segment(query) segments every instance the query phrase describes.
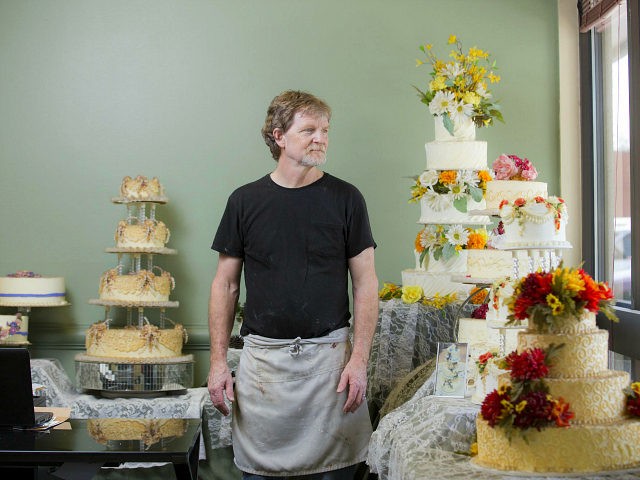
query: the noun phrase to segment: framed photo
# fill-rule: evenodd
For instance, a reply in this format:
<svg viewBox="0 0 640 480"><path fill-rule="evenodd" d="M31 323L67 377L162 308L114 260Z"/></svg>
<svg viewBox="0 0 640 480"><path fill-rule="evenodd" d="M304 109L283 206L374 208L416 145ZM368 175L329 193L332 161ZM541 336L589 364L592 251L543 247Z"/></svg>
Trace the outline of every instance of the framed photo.
<svg viewBox="0 0 640 480"><path fill-rule="evenodd" d="M437 347L436 373L435 380L435 396L444 396L449 397L464 398L466 390L467 362L467 343L452 343L438 342Z"/></svg>

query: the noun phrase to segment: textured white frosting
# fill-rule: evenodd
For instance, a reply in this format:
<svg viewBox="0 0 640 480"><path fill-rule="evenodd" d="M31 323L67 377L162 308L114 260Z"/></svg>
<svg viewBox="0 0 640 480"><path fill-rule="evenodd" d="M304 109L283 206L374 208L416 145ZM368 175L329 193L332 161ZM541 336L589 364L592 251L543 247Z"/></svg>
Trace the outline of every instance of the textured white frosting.
<svg viewBox="0 0 640 480"><path fill-rule="evenodd" d="M556 229L553 212L547 208L546 204L529 203L521 208L525 216L521 218L516 218L514 209L511 204L503 206L500 210L500 214L504 227L501 246L505 247L532 246L544 246L557 247L570 246L566 239L566 230L567 216L566 211L560 221L560 227Z"/></svg>
<svg viewBox="0 0 640 480"><path fill-rule="evenodd" d="M461 120L454 121L453 135L450 134L448 130L444 126L442 116L434 116L435 132L435 140L439 142L448 142L471 141L475 140L476 131L475 129L475 125L470 117L465 117Z"/></svg>
<svg viewBox="0 0 640 480"><path fill-rule="evenodd" d="M492 249L469 249L467 256L467 275L473 278L497 278L511 276L514 274L513 256L511 251L507 251Z"/></svg>
<svg viewBox="0 0 640 480"><path fill-rule="evenodd" d="M423 270L406 269L401 272L403 286L420 286L423 290L425 297L433 297L437 294L442 296L454 293L456 293L460 299L466 298L472 286L451 281L449 273L437 273L427 272Z"/></svg>
<svg viewBox="0 0 640 480"><path fill-rule="evenodd" d="M512 202L519 198L523 198L529 200L539 196L546 198L548 194L547 189L547 183L543 182L506 180L494 180L487 183L487 187L485 195L486 204L488 209L497 209L502 200L506 200Z"/></svg>
<svg viewBox="0 0 640 480"><path fill-rule="evenodd" d="M433 141L425 144L426 156L426 170L487 170L487 142L483 141L461 141L457 142L451 141Z"/></svg>
<svg viewBox="0 0 640 480"><path fill-rule="evenodd" d="M0 305L12 305L16 303L32 305L61 305L66 303L65 294L65 281L63 277L0 277Z"/></svg>
<svg viewBox="0 0 640 480"><path fill-rule="evenodd" d="M452 224L485 225L490 223L490 218L485 215L471 215L461 212L455 208L450 201L448 206L437 212L429 206L424 198L420 198L421 211L421 215L418 223L425 224ZM477 203L473 199L469 198L467 205L467 210L484 210L486 206L484 199Z"/></svg>
<svg viewBox="0 0 640 480"><path fill-rule="evenodd" d="M446 261L442 259L435 260L431 252L427 255L421 265L420 260L420 256L415 250L414 252L416 263L416 270L420 270L435 273L439 272L454 273L464 273L466 270L468 259L468 250L462 250L457 253L459 254Z"/></svg>

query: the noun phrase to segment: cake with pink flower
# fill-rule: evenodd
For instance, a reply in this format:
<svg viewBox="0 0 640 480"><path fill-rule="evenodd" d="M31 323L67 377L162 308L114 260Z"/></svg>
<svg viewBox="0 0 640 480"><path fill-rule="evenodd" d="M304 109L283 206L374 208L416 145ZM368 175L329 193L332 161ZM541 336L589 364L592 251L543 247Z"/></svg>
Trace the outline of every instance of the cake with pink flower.
<svg viewBox="0 0 640 480"><path fill-rule="evenodd" d="M486 201L486 208L492 210L498 209L501 202L505 200L511 203L520 197L529 200L539 196L545 198L547 195L547 184L544 182L535 181L538 175L536 168L527 158L521 158L515 155L502 154L492 163L493 177L493 181L487 184L485 199Z"/></svg>
<svg viewBox="0 0 640 480"><path fill-rule="evenodd" d="M633 399L636 395L628 373L608 369L608 332L596 327L595 314L600 310L612 320L617 320L611 306L613 295L607 284L595 282L583 269L561 266L553 270L532 273L515 283L513 296L507 302L512 322L517 323L528 318L527 330L518 334L517 350L507 355L503 364L509 372L509 379L486 396L477 419L477 456L474 463L492 469L551 474L583 474L640 467L640 451L637 447L640 436L640 422L634 413Z"/></svg>

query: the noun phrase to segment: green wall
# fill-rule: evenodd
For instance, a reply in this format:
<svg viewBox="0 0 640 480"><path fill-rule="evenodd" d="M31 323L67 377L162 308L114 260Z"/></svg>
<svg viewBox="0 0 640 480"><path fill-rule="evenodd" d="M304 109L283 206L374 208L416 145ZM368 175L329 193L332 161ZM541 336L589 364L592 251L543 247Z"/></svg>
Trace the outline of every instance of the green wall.
<svg viewBox="0 0 640 480"><path fill-rule="evenodd" d="M425 84L429 69L414 67L421 43L432 43L444 56L448 34L457 33L465 47L475 45L489 51L497 61L502 81L494 90L502 105L506 124L479 130L478 138L487 141L489 162L502 152L530 157L553 193L559 190L558 61L557 0L351 0L241 0L175 1L163 0L0 0L0 275L23 269L66 277L70 307L35 309L31 316L32 356L58 356L73 375L73 355L82 350L86 327L103 318L103 308L86 303L97 296L99 274L115 265L116 257L103 251L112 245L116 224L125 214L125 207L110 203L125 175L159 176L171 201L157 211L173 232L170 245L179 255L155 259L175 276L177 286L172 296L181 306L169 315L189 329L192 338L186 350L197 354L197 382L204 380L207 368L207 299L218 256L208 249L228 195L235 187L268 173L275 166L259 133L269 101L280 91L291 88L311 91L327 100L334 109L327 171L358 185L366 198L378 247L376 261L379 280L400 283L400 271L413 265L412 247L420 207L408 203L410 178L425 167L424 143L433 138L433 122L411 86Z"/></svg>

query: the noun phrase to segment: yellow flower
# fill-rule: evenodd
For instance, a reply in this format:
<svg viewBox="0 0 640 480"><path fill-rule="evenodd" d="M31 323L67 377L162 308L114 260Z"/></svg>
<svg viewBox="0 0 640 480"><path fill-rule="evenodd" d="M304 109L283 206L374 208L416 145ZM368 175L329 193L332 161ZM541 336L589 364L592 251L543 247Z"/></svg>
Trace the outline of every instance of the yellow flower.
<svg viewBox="0 0 640 480"><path fill-rule="evenodd" d="M562 314L564 310L564 306L556 296L552 294L548 294L546 297L546 301L548 306L552 309L552 313L554 316Z"/></svg>
<svg viewBox="0 0 640 480"><path fill-rule="evenodd" d="M433 91L441 90L446 88L445 78L443 76L437 75L429 84L429 88Z"/></svg>
<svg viewBox="0 0 640 480"><path fill-rule="evenodd" d="M477 442L473 442L470 446L469 453L472 456L476 456L478 453L478 444Z"/></svg>
<svg viewBox="0 0 640 480"><path fill-rule="evenodd" d="M633 382L630 387L636 394L640 395L640 382Z"/></svg>
<svg viewBox="0 0 640 480"><path fill-rule="evenodd" d="M392 295L401 288L396 285L391 283L384 283L382 288L379 292L379 297L383 297L387 295Z"/></svg>
<svg viewBox="0 0 640 480"><path fill-rule="evenodd" d="M452 34L453 35L450 35L448 40L448 44L451 44L456 43L457 39L457 36Z"/></svg>
<svg viewBox="0 0 640 480"><path fill-rule="evenodd" d="M515 409L517 413L521 413L523 411L527 404L527 401L525 400L520 401L515 407Z"/></svg>
<svg viewBox="0 0 640 480"><path fill-rule="evenodd" d="M418 286L402 286L402 302L410 304L415 303L421 299L423 295L422 287Z"/></svg>
<svg viewBox="0 0 640 480"><path fill-rule="evenodd" d="M464 103L471 104L475 106L479 104L481 100L480 96L474 92L468 91L470 92L466 92L462 95L462 99Z"/></svg>
<svg viewBox="0 0 640 480"><path fill-rule="evenodd" d="M432 44L427 44L425 45L424 46L426 50L431 50L432 48Z"/></svg>
<svg viewBox="0 0 640 480"><path fill-rule="evenodd" d="M443 184L452 184L456 183L457 177L457 172L453 170L446 170L439 173L439 181Z"/></svg>
<svg viewBox="0 0 640 480"><path fill-rule="evenodd" d="M424 62L422 60L418 59L416 59L416 66L420 66L424 64Z"/></svg>
<svg viewBox="0 0 640 480"><path fill-rule="evenodd" d="M486 170L482 170L478 172L478 178L479 178L481 182L487 182L492 180L491 174Z"/></svg>
<svg viewBox="0 0 640 480"><path fill-rule="evenodd" d="M583 279L580 275L577 270L573 270L567 267L557 269L553 272L552 281L555 283L558 279L562 284L564 289L573 293L571 294L582 292L585 288L585 284Z"/></svg>
<svg viewBox="0 0 640 480"><path fill-rule="evenodd" d="M486 245L488 239L488 235L485 229L478 229L471 232L469 235L467 243L467 248L472 249L483 249Z"/></svg>
<svg viewBox="0 0 640 480"><path fill-rule="evenodd" d="M488 53L482 50L475 47L471 47L470 49L469 47L469 57L476 58L488 58Z"/></svg>
<svg viewBox="0 0 640 480"><path fill-rule="evenodd" d="M498 83L500 80L501 79L499 75L496 75L492 72L490 72L487 76L489 79L491 83Z"/></svg>

